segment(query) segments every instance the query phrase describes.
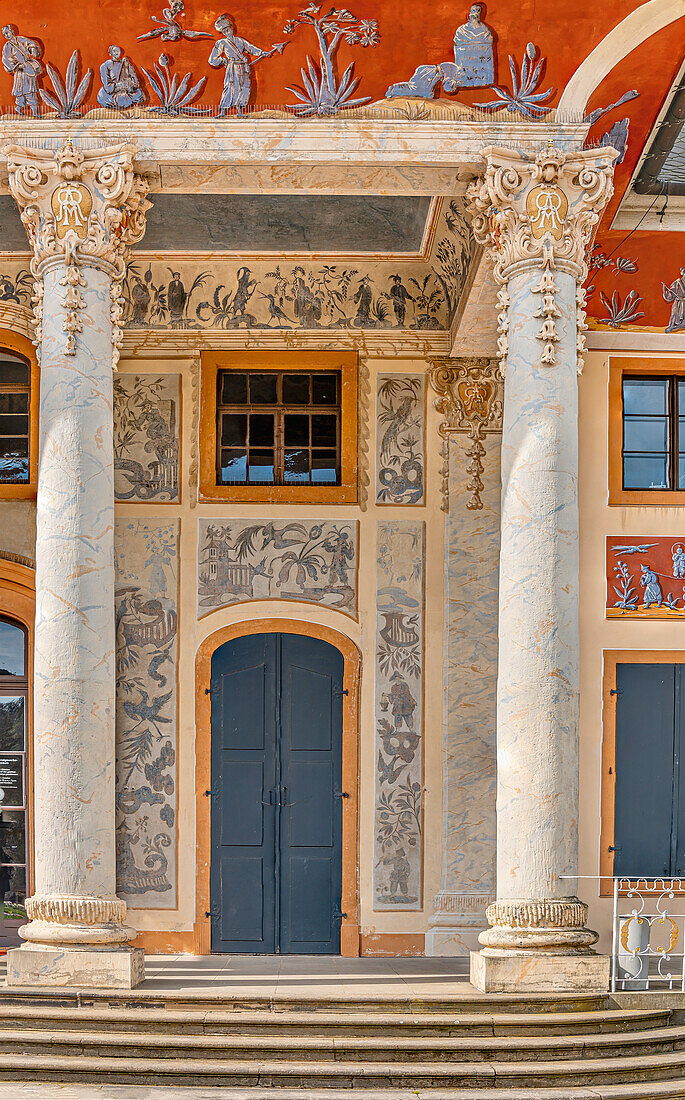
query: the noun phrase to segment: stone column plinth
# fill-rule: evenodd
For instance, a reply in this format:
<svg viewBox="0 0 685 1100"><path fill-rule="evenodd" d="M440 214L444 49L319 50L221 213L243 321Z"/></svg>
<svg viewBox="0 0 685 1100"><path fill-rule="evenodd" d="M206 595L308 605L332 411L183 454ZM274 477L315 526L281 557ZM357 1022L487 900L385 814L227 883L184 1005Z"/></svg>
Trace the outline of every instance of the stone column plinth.
<svg viewBox="0 0 685 1100"><path fill-rule="evenodd" d="M598 934L586 928L587 906L576 898L578 847L578 698L579 684L578 471L577 376L583 347L585 252L600 212L612 193L613 149L568 153L550 148L530 161L506 149L485 149L486 176L471 186L469 197L476 237L489 248L500 290L499 345L505 373L502 473L497 720L497 901L486 910L490 928L479 936L483 949L471 955L471 981L483 991L608 990L609 960L593 953Z"/></svg>
<svg viewBox="0 0 685 1100"><path fill-rule="evenodd" d="M120 295L128 245L143 236L147 186L133 171L134 146L79 151L69 142L57 152L10 147L7 151L11 190L20 207L33 251L34 298L41 373L37 518L33 784L35 889L25 903L30 922L19 931L26 943L8 953L7 980L9 986L132 986L143 978L143 952L128 945L136 933L125 925L126 904L116 897L115 805L115 712L114 531L112 371L116 362L121 318Z"/></svg>

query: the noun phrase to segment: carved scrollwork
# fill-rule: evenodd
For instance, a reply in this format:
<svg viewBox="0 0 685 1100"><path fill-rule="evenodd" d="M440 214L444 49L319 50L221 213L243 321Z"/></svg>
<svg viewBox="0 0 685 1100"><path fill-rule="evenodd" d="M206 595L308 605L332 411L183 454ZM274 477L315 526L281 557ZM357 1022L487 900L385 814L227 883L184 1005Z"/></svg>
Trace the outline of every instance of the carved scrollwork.
<svg viewBox="0 0 685 1100"><path fill-rule="evenodd" d="M31 267L35 289L33 301L36 327L36 344L40 345L43 310L43 275L52 263L64 263L66 270L58 282L67 289L62 300L65 312L63 328L67 336L65 353L71 355L76 353L76 338L82 327L78 311L86 306L78 288L87 285L79 271L82 266L100 267L112 279L110 315L113 327L112 350L114 369L118 360L123 314L121 289L130 247L144 236L146 213L152 204L147 200L148 182L133 171L133 160L138 148L130 142L106 148L80 150L69 140L57 151L9 145L4 151L8 159L10 189L18 204L33 252Z"/></svg>
<svg viewBox="0 0 685 1100"><path fill-rule="evenodd" d="M472 217L474 234L479 243L487 247L497 281L505 284L515 269L525 269L527 265L542 266L548 261L571 271L581 283L586 275L585 252L601 212L613 193L613 163L617 154L613 149L566 151L548 147L530 161L511 149L488 147L481 152L487 165L484 175L469 186L467 193L467 207Z"/></svg>
<svg viewBox="0 0 685 1100"><path fill-rule="evenodd" d="M449 511L449 435L455 432L467 433L471 445L466 453L468 459L467 472L469 476L467 488L471 495L465 504L469 510L480 510L483 506L481 495L484 485L482 479L485 450L483 443L486 432L501 431L503 408L503 374L500 365L487 358L465 358L457 359L433 360L428 372L430 385L438 396L434 400L434 407L444 418L438 428L443 440L440 453L443 459L441 470L442 484L442 511Z"/></svg>

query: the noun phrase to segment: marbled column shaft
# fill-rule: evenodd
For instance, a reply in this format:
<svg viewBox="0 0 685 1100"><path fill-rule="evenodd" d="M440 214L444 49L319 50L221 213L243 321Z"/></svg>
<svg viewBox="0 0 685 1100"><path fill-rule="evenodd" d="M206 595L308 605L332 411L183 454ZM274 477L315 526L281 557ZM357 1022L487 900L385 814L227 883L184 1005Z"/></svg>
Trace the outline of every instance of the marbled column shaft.
<svg viewBox="0 0 685 1100"><path fill-rule="evenodd" d="M126 933L72 935L59 924L122 921L126 906L117 900L114 816L115 780L115 664L113 522L112 323L110 319L110 275L97 267L81 265L83 306L78 315L83 326L73 355L65 355L63 263L56 259L45 270L41 364L39 469L37 507L34 748L35 892L26 905L33 920L22 932L29 940L92 940L110 942L126 939Z"/></svg>
<svg viewBox="0 0 685 1100"><path fill-rule="evenodd" d="M539 296L532 288L540 283L540 268L513 275L509 282L509 335L502 448L502 485L497 723L498 743L497 831L497 903L487 913L492 924L519 928L577 928L585 922L575 897L577 865L578 771L579 595L577 475L578 457L576 334L576 282L572 274L555 269L558 344L555 364L541 363ZM526 946L520 937L495 928L480 937L488 946ZM536 939L560 939L552 932L532 934Z"/></svg>

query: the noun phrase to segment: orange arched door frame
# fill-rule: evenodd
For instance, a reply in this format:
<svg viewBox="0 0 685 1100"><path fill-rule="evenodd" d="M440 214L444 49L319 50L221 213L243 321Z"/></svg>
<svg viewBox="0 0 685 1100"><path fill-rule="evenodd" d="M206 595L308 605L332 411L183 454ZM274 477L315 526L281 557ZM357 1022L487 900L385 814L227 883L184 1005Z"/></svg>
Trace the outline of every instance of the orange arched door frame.
<svg viewBox="0 0 685 1100"><path fill-rule="evenodd" d="M14 620L26 628L28 637L27 673L28 677L27 752L27 806L28 810L27 863L28 867L27 894L32 894L34 886L33 787L33 661L35 606L35 570L27 565L0 555L0 615Z"/></svg>
<svg viewBox="0 0 685 1100"><path fill-rule="evenodd" d="M359 955L358 821L359 783L358 707L361 658L359 651L349 637L331 628L310 622L278 618L236 623L219 629L204 639L198 650L196 661L196 917L194 928L194 954L211 954L210 883L211 830L210 800L205 793L211 788L211 698L207 691L210 685L212 656L219 647L229 640L254 634L275 633L297 634L317 638L334 646L343 656L343 689L346 693L343 716L342 781L349 798L343 799L342 910L345 915L341 927L341 957L355 957Z"/></svg>

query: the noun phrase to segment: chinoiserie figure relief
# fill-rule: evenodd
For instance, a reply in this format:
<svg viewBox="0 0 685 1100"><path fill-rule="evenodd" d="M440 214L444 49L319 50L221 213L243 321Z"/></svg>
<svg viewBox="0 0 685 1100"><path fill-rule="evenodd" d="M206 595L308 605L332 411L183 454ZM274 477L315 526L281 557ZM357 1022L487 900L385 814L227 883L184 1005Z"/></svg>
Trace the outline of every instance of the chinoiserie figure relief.
<svg viewBox="0 0 685 1100"><path fill-rule="evenodd" d="M103 107L118 109L126 109L144 102L145 96L134 68L119 46L111 45L108 50L108 60L103 63L100 68L100 75L102 86L97 94L97 102Z"/></svg>
<svg viewBox="0 0 685 1100"><path fill-rule="evenodd" d="M14 27L8 24L1 29L5 40L2 50L2 63L7 72L13 74L12 94L19 114L26 114L28 109L35 117L38 112L38 81L43 71L41 60L42 50L37 40L24 36L18 36Z"/></svg>

